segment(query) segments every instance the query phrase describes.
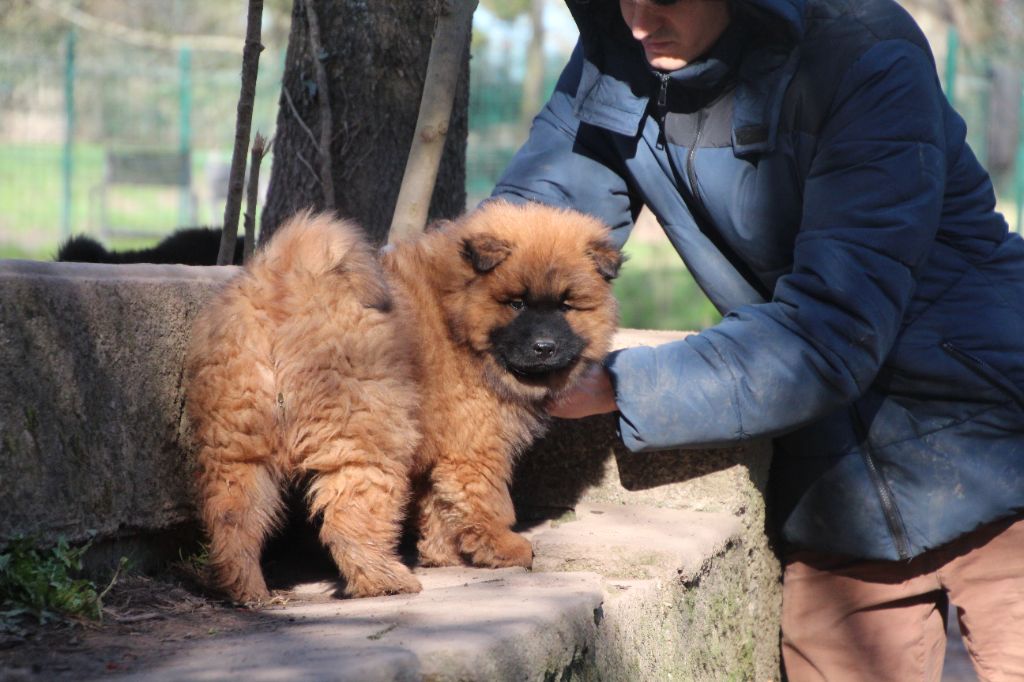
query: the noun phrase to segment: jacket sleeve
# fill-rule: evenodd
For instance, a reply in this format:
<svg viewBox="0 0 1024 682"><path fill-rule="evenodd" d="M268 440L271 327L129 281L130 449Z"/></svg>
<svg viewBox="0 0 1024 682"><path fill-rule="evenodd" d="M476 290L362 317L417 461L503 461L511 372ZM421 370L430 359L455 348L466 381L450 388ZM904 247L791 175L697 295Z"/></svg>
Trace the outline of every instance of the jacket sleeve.
<svg viewBox="0 0 1024 682"><path fill-rule="evenodd" d="M722 445L746 438L779 435L853 402L871 384L895 341L915 287L915 271L926 258L940 222L945 180L944 101L931 58L906 41L883 41L873 46L846 70L818 138L817 148L804 184L802 220L795 244L792 271L778 280L771 302L737 308L714 327L670 345L622 350L608 359L620 412L620 428L624 442L632 451Z"/></svg>
<svg viewBox="0 0 1024 682"><path fill-rule="evenodd" d="M533 201L558 207L571 208L593 215L613 229L613 241L620 247L625 242L640 206L634 203L623 175L615 165L617 156L611 148L611 134L596 127L581 122L575 113L574 105L583 67L582 49L578 43L572 56L560 77L552 96L534 120L527 140L517 152L494 189L491 198L501 198L512 202Z"/></svg>

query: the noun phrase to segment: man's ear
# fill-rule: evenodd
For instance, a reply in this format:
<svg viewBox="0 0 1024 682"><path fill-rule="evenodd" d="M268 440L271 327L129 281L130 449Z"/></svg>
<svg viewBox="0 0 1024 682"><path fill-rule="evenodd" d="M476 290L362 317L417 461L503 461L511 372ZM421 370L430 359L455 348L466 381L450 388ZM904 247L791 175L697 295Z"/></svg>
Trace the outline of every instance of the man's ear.
<svg viewBox="0 0 1024 682"><path fill-rule="evenodd" d="M483 273L491 271L506 259L512 250L511 245L505 241L486 234L478 234L464 238L462 245L462 256L469 261L476 272Z"/></svg>
<svg viewBox="0 0 1024 682"><path fill-rule="evenodd" d="M606 280L611 280L618 276L621 267L625 260L625 256L620 251L604 240L592 242L588 250L588 254L594 262L598 273Z"/></svg>

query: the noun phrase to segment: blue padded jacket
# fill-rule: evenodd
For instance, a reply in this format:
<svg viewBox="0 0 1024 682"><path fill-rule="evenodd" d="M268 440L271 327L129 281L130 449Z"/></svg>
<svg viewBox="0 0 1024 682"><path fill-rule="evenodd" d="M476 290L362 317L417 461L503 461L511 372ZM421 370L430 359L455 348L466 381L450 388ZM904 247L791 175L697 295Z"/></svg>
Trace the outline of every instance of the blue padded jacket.
<svg viewBox="0 0 1024 682"><path fill-rule="evenodd" d="M1024 243L997 212L991 182L966 143L965 123L944 98L927 41L910 16L892 0L736 0L740 50L716 46L705 60L668 75L652 71L622 20L616 0L567 0L581 32L577 48L525 142L492 196L573 207L603 218L622 244L642 204L650 207L700 286L724 315L722 323L677 343L615 352L608 362L615 386L623 441L633 451L724 445L756 437L774 437L775 452L770 483L782 535L795 546L875 559L907 559L993 520L1024 512Z"/></svg>

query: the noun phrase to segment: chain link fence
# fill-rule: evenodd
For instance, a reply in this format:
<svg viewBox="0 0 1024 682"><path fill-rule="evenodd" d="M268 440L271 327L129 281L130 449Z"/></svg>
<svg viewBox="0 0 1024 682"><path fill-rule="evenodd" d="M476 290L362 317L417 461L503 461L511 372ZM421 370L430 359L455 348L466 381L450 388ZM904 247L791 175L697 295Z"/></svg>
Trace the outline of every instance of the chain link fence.
<svg viewBox="0 0 1024 682"><path fill-rule="evenodd" d="M955 28L949 28L945 45L943 83L947 96L967 122L969 143L979 160L991 174L1001 209L1012 229L1024 233L1024 71L1019 63L1005 57L995 57L979 47L965 48Z"/></svg>

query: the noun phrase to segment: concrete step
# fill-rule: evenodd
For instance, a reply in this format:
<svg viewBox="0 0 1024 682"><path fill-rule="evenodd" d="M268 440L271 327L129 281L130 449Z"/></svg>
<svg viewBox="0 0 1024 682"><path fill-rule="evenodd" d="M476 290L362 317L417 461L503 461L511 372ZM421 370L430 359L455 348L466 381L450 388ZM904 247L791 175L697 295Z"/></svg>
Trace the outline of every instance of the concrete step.
<svg viewBox="0 0 1024 682"><path fill-rule="evenodd" d="M265 621L250 629L191 643L151 667L146 664L122 679L155 680L358 680L364 682L406 680L528 680L563 679L563 673L580 665L592 650L596 636L595 614L600 612L603 596L599 577L593 574L528 574L522 569L428 569L417 572L425 588L421 594L356 600L337 600L330 597L335 585L326 583L298 586L297 603L264 611Z"/></svg>
<svg viewBox="0 0 1024 682"><path fill-rule="evenodd" d="M733 516L636 506L582 505L574 518L545 524L529 532L537 553L536 570L447 568L417 570L425 590L420 594L356 600L333 599L333 582L302 584L290 591L288 605L266 609L252 625L224 636L188 641L155 660L141 659L126 679L150 680L357 680L365 682L400 680L450 681L766 679L752 656L752 629L772 625L749 622L742 577L732 568L741 557L733 556L741 528ZM747 621L748 638L726 635L742 621ZM698 595L692 586L701 582L715 586Z"/></svg>

